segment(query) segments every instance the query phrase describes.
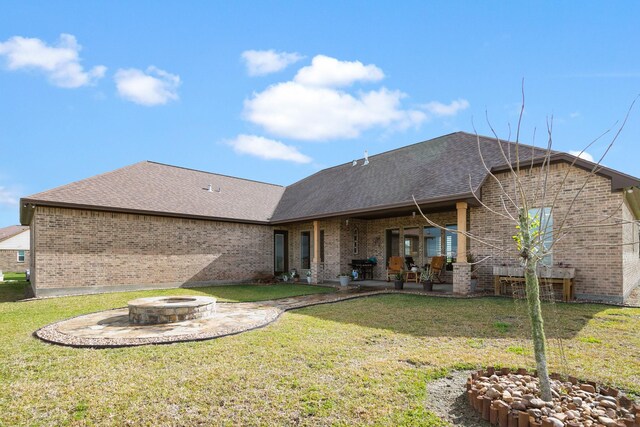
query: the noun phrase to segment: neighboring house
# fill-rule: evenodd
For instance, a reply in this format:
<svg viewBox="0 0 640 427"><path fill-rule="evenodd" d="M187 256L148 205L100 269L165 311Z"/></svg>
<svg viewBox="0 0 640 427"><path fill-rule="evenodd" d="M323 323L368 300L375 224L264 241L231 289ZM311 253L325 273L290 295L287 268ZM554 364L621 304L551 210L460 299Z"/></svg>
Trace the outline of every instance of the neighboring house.
<svg viewBox="0 0 640 427"><path fill-rule="evenodd" d="M376 257L379 261L373 272L375 279L385 279L385 264L390 255L411 256L420 266L436 255L445 255L450 262L448 275L456 293L469 293L469 265L465 263L467 247L477 259L489 258L479 266L479 288L493 289L492 267L519 262L511 236L515 234L514 226L493 214L473 197L472 187L487 207L501 209L499 184L488 174L479 155L476 135L458 132L370 157L368 164L362 159L323 170L289 186L285 187L145 161L21 199L21 223L32 227L31 283L36 296L196 285L215 282L247 281L259 273L311 269L314 277L334 278L339 272L348 271L351 260ZM551 263L576 267L575 292L578 299L622 302L640 282L640 250L637 220L640 216L640 179L601 166L575 202L571 201L594 164L564 153L552 153L548 181L551 189L564 180L567 191L561 192L553 215L574 226L601 221L601 226L581 227L556 245ZM479 140L485 164L492 170L502 186L512 185L503 153L515 153L514 144L480 136ZM435 222L463 232L467 231L512 250L508 255L428 225L418 213L412 197ZM520 159L533 166L522 172L522 181L532 186L538 181L544 150L520 145ZM617 224L605 226L606 216Z"/></svg>
<svg viewBox="0 0 640 427"><path fill-rule="evenodd" d="M29 269L30 261L30 230L28 226L14 225L0 229L0 271L5 272L23 272Z"/></svg>

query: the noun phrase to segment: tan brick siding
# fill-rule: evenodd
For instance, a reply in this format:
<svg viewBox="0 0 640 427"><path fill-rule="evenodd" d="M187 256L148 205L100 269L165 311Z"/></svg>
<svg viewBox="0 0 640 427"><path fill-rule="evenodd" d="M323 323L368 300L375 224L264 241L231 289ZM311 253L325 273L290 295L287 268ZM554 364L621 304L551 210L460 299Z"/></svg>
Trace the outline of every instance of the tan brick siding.
<svg viewBox="0 0 640 427"><path fill-rule="evenodd" d="M32 278L38 289L135 285L152 286L165 283L184 284L213 281L247 281L257 272L273 272L273 230L287 230L289 240L288 257L289 269L295 268L304 276L301 263L300 233L307 230L314 239L313 221L276 226L255 225L61 208L37 207L31 227L32 248L31 261ZM619 301L640 281L639 245L619 245L624 240L637 239L637 225L601 226L579 228L557 243L554 249L553 263L576 267L576 295L583 298ZM389 229L400 229L399 252L403 255L404 229L416 227L420 230L418 264L425 264L422 229L429 224L416 211L416 215L368 220L344 217L319 221L319 228L324 231L325 251L325 280L334 280L338 273L351 271L348 265L352 259L378 258L378 264L374 270L374 279L386 279L385 232ZM490 257L478 267L480 289L492 290L492 265L517 265L519 261L511 236L515 233L514 225L481 207L471 207L468 211L469 232L508 251L503 252L480 244L472 238L467 245L477 260ZM610 180L596 175L591 178L569 213L567 223L568 227L603 221L610 224L611 219L632 218L627 207L621 208L622 193L612 193ZM589 174L585 171L558 163L550 168L548 195L568 175L554 212L554 237L558 238L557 229L575 194ZM483 202L493 209L502 210L499 186L490 178L482 188ZM457 223L456 210L428 214L433 221L441 225ZM538 169L531 174L522 173L522 181L529 192L536 186ZM507 173L497 175L505 189L512 190L513 184ZM353 254L353 232L358 228L359 253ZM453 273L447 272L445 277L451 283ZM538 202L535 207L549 204Z"/></svg>
<svg viewBox="0 0 640 427"><path fill-rule="evenodd" d="M341 220L337 219L319 221L319 229L324 231L325 252L324 275L324 280L334 280L341 271L341 260L339 255L341 246ZM304 277L305 270L302 270L301 255L301 232L305 231L309 231L311 235L311 257L313 261L314 230L312 221L290 224L283 226L275 227L275 229L288 230L289 246L288 261L290 269L294 268Z"/></svg>
<svg viewBox="0 0 640 427"><path fill-rule="evenodd" d="M45 207L38 206L36 210L32 227L32 235L36 236L34 251L35 285L37 289L104 286L143 285L152 286L165 283L183 284L212 281L241 281L250 279L256 272L271 272L273 268L273 228L269 226L118 213Z"/></svg>
<svg viewBox="0 0 640 427"><path fill-rule="evenodd" d="M25 258L24 262L18 262L17 259L18 250L0 250L0 271L5 272L24 272L29 269L30 261L30 251L26 250L25 253Z"/></svg>
<svg viewBox="0 0 640 427"><path fill-rule="evenodd" d="M621 216L622 193L612 193L610 179L598 176L592 176L570 210L570 203L589 175L586 171L564 164L555 164L550 167L547 195L553 195L566 175L567 178L559 195L553 215L554 225L554 239L558 237L558 228L564 216L568 213L566 227L572 227L601 222L589 228L576 228L556 244L553 251L553 265L561 263L576 268L576 296L589 299L618 300L622 298L623 291L622 246L622 225L605 226ZM470 250L480 258L487 256L492 258L479 269L479 286L491 290L492 265L518 265L519 260L511 236L515 234L515 227L510 221L493 214L484 208L471 208L471 232L499 247L510 248L506 254L471 240ZM489 179L482 189L482 199L485 204L496 211L502 211L501 191L495 180ZM532 173L521 172L521 180L528 194L532 194L539 181L540 168L536 168ZM513 181L506 172L496 175L509 194L513 196ZM537 203L532 207L549 206L550 202L542 203L540 194Z"/></svg>
<svg viewBox="0 0 640 427"><path fill-rule="evenodd" d="M623 239L624 245L622 249L623 265L623 291L625 298L635 287L640 286L640 258L639 225L637 221L634 222L634 217L628 206L624 203L623 208Z"/></svg>

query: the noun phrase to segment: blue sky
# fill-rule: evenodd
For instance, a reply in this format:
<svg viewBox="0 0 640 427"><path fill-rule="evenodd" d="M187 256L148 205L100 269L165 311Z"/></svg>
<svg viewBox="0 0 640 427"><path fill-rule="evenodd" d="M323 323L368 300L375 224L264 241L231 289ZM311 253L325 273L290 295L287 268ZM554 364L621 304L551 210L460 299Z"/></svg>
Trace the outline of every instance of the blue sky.
<svg viewBox="0 0 640 427"><path fill-rule="evenodd" d="M459 130L489 134L485 111L501 137L507 137L509 126L515 126L521 98L521 79L525 79L526 105L521 141L528 143L545 143L546 119L554 115L554 148L564 151L579 150L624 117L631 102L640 92L640 1L599 2L381 2L268 2L157 2L37 2L0 2L0 226L18 223L18 198L143 160L148 160L285 185L290 184L323 168L385 151ZM633 176L640 176L640 107L636 105L621 136L603 163ZM603 150L607 139L588 150L596 158Z"/></svg>

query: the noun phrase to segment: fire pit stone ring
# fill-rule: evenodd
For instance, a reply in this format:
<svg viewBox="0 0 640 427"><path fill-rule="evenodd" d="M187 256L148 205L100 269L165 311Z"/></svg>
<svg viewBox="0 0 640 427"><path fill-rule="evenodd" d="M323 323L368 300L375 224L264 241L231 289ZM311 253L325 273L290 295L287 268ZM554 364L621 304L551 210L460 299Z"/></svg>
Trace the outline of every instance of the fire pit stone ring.
<svg viewBox="0 0 640 427"><path fill-rule="evenodd" d="M163 296L159 297L140 298L128 302L129 320L131 324L143 325L173 323L188 320L211 318L215 313L216 307L216 298L200 296Z"/></svg>

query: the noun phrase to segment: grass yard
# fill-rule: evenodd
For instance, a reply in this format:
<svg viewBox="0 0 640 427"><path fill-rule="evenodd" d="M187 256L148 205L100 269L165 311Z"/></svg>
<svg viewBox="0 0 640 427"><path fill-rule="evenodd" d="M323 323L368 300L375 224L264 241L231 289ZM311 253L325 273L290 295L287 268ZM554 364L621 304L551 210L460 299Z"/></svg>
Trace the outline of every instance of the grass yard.
<svg viewBox="0 0 640 427"><path fill-rule="evenodd" d="M27 284L26 279L26 273L4 272L3 276L5 283L0 281L0 303L19 300L24 298Z"/></svg>
<svg viewBox="0 0 640 427"><path fill-rule="evenodd" d="M327 290L322 288L283 284L271 286L236 286L138 292L0 303L0 425L319 425L412 425L432 426L445 425L425 408L425 383L452 370L490 365L532 368L523 303L505 299L451 299L404 295L384 295L310 307L285 313L278 321L262 329L210 341L102 350L76 349L44 344L30 335L40 326L76 315L125 305L128 300L142 296L174 294L209 294L228 301L251 301ZM640 395L640 309L574 304L545 305L552 366L560 371L569 366L574 375L609 383ZM562 337L562 352L557 340Z"/></svg>

